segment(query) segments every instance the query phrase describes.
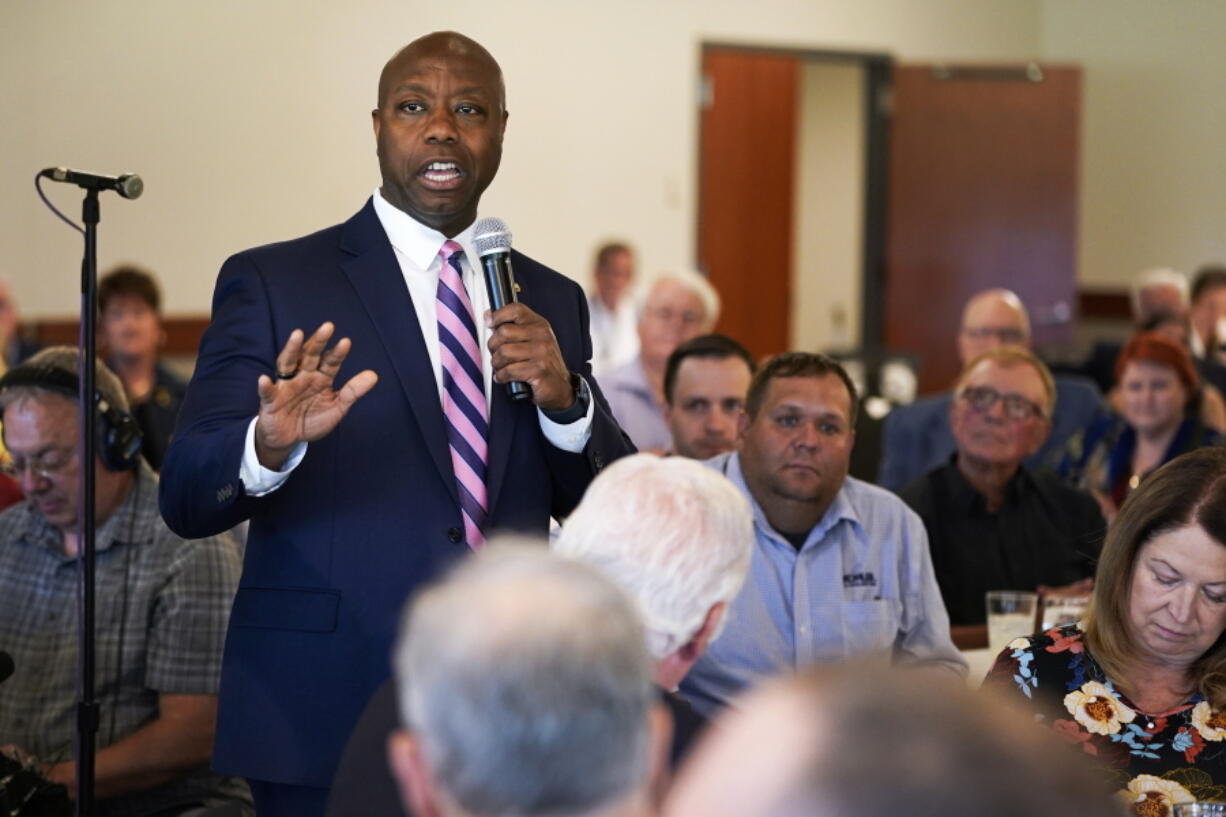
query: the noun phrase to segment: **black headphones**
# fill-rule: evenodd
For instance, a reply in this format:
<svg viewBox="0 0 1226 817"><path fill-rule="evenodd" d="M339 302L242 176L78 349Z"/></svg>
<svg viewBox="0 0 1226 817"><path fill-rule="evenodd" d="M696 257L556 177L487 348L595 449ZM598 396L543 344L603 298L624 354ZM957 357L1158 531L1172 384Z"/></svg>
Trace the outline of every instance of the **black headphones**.
<svg viewBox="0 0 1226 817"><path fill-rule="evenodd" d="M132 414L109 404L100 391L95 390L95 432L97 452L106 468L112 471L121 471L136 468L144 435ZM24 364L13 368L0 378L0 393L9 388L30 387L47 390L76 400L79 396L79 379L77 375L62 368L43 364Z"/></svg>

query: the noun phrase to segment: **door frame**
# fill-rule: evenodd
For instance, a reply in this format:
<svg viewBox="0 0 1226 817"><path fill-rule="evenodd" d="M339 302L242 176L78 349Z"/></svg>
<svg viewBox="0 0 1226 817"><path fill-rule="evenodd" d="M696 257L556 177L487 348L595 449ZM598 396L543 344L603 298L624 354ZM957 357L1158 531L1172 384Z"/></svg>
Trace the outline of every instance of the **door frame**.
<svg viewBox="0 0 1226 817"><path fill-rule="evenodd" d="M791 56L802 62L826 62L857 65L863 69L865 79L861 104L864 118L864 176L863 229L861 253L861 326L859 348L868 351L882 350L885 337L885 286L887 181L893 57L885 53L823 49L789 48L713 40L701 42L698 56L699 76L701 82L703 59L708 51L728 51L776 56ZM703 167L702 104L695 107L699 148L697 152L698 167ZM696 173L698 225L702 224L704 195L702 173ZM695 231L694 258L701 259L701 228Z"/></svg>

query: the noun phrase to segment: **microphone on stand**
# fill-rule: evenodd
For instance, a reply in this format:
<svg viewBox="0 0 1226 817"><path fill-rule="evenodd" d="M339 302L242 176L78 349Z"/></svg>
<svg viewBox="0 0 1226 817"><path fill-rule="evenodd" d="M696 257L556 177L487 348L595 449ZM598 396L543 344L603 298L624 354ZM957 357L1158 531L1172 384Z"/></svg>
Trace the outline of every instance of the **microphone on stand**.
<svg viewBox="0 0 1226 817"><path fill-rule="evenodd" d="M138 174L128 173L117 176L107 176L61 167L43 169L39 175L60 182L75 184L84 189L101 191L114 190L122 197L129 199L137 199L144 191L143 181Z"/></svg>
<svg viewBox="0 0 1226 817"><path fill-rule="evenodd" d="M498 218L488 217L479 220L475 227L473 241L483 267L485 281L492 309L497 310L509 303L518 302L517 288L510 258L512 235L505 222ZM506 384L511 400L522 400L531 398L531 390L526 382L514 381Z"/></svg>

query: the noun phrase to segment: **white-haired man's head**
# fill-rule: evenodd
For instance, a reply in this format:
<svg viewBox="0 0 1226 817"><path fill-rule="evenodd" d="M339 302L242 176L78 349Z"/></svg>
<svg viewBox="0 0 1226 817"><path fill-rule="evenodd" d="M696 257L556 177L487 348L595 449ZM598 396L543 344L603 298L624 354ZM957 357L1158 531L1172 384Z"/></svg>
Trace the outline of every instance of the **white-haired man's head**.
<svg viewBox="0 0 1226 817"><path fill-rule="evenodd" d="M406 729L394 733L389 743L389 759L407 805L419 817L459 815L470 817L597 815L646 799L650 780L666 752L667 715L658 711L642 627L632 601L612 581L588 566L523 541L495 540L442 581L419 594L406 610L394 656L397 684Z"/></svg>
<svg viewBox="0 0 1226 817"><path fill-rule="evenodd" d="M1158 319L1177 319L1187 316L1190 303L1190 285L1186 275L1171 268L1153 268L1143 272L1134 279L1131 289L1131 310L1134 324L1139 327L1148 326Z"/></svg>
<svg viewBox="0 0 1226 817"><path fill-rule="evenodd" d="M641 361L646 369L662 373L668 357L678 345L697 336L710 332L719 317L720 301L718 294L705 276L693 271L679 270L659 274L645 283L640 295L636 300Z"/></svg>
<svg viewBox="0 0 1226 817"><path fill-rule="evenodd" d="M657 662L656 680L662 687L673 689L719 631L727 606L740 590L748 570L754 539L750 507L741 492L718 472L690 459L640 454L618 460L595 478L553 545L555 551L592 564L617 581L637 602L647 629L648 647Z"/></svg>

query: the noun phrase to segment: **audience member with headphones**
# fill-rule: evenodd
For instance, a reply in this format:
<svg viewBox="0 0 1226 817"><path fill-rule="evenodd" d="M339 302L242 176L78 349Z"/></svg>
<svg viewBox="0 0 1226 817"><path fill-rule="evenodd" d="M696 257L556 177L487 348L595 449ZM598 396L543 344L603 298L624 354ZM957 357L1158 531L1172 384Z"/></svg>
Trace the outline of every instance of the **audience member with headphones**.
<svg viewBox="0 0 1226 817"><path fill-rule="evenodd" d="M157 477L140 455L141 435L117 377L99 362L94 406L97 446L95 453L97 697L101 705L95 778L100 815L178 817L201 814L253 814L245 782L213 773L208 767L212 747L222 646L229 612L241 568L237 545L227 536L188 541L173 534L162 521L157 506ZM0 648L13 657L14 673L0 687L0 747L73 791L72 739L75 734L79 478L78 351L70 346L43 350L0 378L3 439L11 458L4 469L19 481L27 501L0 513Z"/></svg>

